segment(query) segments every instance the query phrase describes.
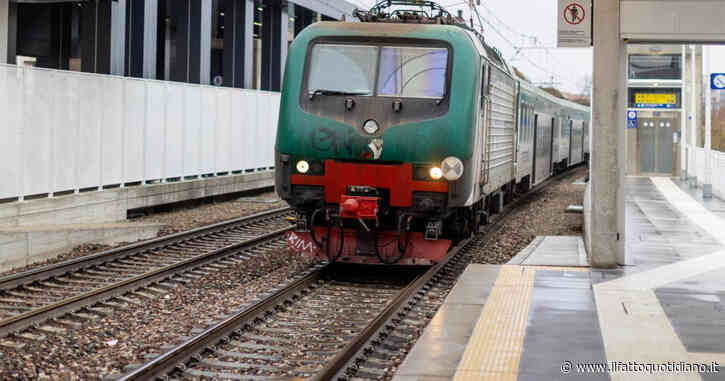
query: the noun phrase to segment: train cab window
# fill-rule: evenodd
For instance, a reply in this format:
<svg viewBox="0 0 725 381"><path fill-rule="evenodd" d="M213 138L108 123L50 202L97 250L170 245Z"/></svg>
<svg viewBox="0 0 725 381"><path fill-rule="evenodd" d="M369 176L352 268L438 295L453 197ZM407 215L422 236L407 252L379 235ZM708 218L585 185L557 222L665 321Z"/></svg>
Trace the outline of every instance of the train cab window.
<svg viewBox="0 0 725 381"><path fill-rule="evenodd" d="M412 47L398 47L382 46L380 53L380 70L378 84L378 94L382 96L421 98L441 98L445 96L448 59L448 50L444 48Z"/></svg>
<svg viewBox="0 0 725 381"><path fill-rule="evenodd" d="M351 45L317 44L312 48L308 84L308 90L310 94L318 92L346 95L373 95L378 53L379 48L375 46Z"/></svg>

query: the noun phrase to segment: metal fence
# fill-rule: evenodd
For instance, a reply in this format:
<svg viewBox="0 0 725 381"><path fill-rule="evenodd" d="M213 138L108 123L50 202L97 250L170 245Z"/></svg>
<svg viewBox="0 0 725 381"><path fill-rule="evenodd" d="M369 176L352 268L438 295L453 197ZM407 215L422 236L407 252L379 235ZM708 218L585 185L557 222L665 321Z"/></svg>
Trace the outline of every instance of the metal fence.
<svg viewBox="0 0 725 381"><path fill-rule="evenodd" d="M713 194L722 199L725 199L725 153L714 150L711 150L712 180ZM705 149L688 145L688 175L697 177L698 184L702 184L705 179L705 173L706 167L705 163L706 153Z"/></svg>
<svg viewBox="0 0 725 381"><path fill-rule="evenodd" d="M63 71L0 65L0 200L47 194L141 184L159 181L184 181L210 175L214 176L274 169L273 149L276 132L280 95L275 93Z"/></svg>

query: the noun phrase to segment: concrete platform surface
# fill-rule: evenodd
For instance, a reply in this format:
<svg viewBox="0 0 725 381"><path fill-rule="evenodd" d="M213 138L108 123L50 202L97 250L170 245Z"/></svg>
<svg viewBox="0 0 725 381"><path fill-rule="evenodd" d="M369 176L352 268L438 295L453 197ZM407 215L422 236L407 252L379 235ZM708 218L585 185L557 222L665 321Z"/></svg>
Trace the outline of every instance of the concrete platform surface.
<svg viewBox="0 0 725 381"><path fill-rule="evenodd" d="M587 267L589 266L583 238L580 236L538 236L533 241L508 263L530 266L535 266L539 265L548 266L562 266Z"/></svg>
<svg viewBox="0 0 725 381"><path fill-rule="evenodd" d="M635 265L609 270L560 266L571 261L572 246L558 242L566 259L557 258L552 250L537 258L535 249L518 264L496 265L470 265L399 369L394 381L428 380L725 380L725 228L724 203L719 200L704 202L687 186L666 178L627 178L627 250ZM524 263L533 256L532 266ZM541 238L538 247L547 241Z"/></svg>

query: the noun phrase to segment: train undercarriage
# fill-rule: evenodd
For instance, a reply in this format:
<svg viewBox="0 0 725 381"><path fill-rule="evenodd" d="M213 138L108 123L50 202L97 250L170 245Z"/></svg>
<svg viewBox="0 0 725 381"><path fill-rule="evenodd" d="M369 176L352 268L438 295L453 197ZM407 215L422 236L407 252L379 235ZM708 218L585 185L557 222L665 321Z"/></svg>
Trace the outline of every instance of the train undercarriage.
<svg viewBox="0 0 725 381"><path fill-rule="evenodd" d="M365 185L346 186L337 203L325 202L325 188L306 185L292 185L294 197L290 199L290 204L297 210L296 229L287 236L289 245L297 254L347 263L397 265L432 265L442 260L452 246L478 231L479 226L486 224L490 215L497 213L514 197L515 192L525 192L529 188L524 184L516 184L512 181L497 192L493 193L471 206L451 208L447 206L447 193L437 192L412 192L411 206L398 208L388 189Z"/></svg>

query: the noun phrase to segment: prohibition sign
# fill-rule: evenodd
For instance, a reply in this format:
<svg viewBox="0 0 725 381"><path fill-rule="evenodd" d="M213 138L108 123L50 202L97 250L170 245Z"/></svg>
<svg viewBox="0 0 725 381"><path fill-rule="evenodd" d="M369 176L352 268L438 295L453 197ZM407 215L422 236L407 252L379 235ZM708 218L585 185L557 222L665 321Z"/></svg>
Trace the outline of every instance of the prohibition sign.
<svg viewBox="0 0 725 381"><path fill-rule="evenodd" d="M573 25L577 25L583 22L585 18L586 13L584 8L579 4L577 3L573 3L566 7L563 14L565 21L569 24Z"/></svg>

